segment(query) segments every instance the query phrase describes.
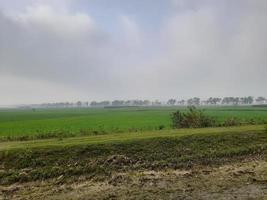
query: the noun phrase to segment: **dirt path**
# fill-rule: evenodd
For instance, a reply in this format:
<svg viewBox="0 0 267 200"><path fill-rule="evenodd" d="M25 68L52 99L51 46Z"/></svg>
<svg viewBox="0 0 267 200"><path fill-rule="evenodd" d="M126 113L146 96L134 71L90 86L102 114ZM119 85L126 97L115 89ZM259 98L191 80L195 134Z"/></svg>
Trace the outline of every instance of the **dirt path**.
<svg viewBox="0 0 267 200"><path fill-rule="evenodd" d="M0 199L63 199L65 200L72 199L162 199L225 199L229 200L236 199L267 199L267 160L251 160L240 163L224 165L219 167L205 167L199 166L189 170L175 170L153 171L143 171L114 174L107 179L103 180L93 180L85 177L81 177L77 180L69 180L62 182L63 177L43 182L33 182L21 184L14 184L10 186L0 186Z"/></svg>

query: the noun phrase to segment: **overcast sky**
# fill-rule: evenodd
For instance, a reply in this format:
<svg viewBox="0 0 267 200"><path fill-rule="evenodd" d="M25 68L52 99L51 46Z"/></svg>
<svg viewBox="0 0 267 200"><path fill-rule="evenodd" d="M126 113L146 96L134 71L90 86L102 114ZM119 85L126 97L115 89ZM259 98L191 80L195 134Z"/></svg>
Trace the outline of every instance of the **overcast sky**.
<svg viewBox="0 0 267 200"><path fill-rule="evenodd" d="M267 0L261 0L147 0L11 0L0 0L0 105L51 102L59 101L133 99L157 99L164 100L172 97L179 99L197 96L205 98L211 96L231 96L260 95L267 96Z"/></svg>

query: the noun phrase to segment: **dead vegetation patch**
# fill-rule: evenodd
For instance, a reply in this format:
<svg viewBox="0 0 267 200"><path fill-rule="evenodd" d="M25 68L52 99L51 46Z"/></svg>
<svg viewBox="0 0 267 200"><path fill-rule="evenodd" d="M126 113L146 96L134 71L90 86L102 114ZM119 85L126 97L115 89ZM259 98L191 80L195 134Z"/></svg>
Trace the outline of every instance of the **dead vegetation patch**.
<svg viewBox="0 0 267 200"><path fill-rule="evenodd" d="M1 187L0 192L2 199L44 199L42 198L51 199L127 199L208 199L223 199L227 200L238 199L266 199L267 195L267 160L249 160L238 163L227 164L215 167L203 166L196 166L189 170L176 170L170 169L157 171L153 170L134 171L123 173L114 173L107 179L100 181L93 180L82 176L79 179L71 180L67 183L58 183L57 179L50 179L46 181L42 181L30 182L22 184L14 184L9 186Z"/></svg>

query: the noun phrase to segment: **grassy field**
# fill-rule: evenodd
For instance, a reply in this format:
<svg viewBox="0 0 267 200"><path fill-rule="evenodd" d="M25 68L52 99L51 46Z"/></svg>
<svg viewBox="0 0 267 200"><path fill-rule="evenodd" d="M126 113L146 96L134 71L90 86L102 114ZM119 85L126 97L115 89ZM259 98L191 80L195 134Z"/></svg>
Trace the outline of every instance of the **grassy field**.
<svg viewBox="0 0 267 200"><path fill-rule="evenodd" d="M199 198L199 194L203 194L203 199L223 199L226 194L231 199L242 199L242 195L246 194L250 198L252 193L256 199L264 199L267 195L267 190L264 186L267 182L267 133L266 125L260 123L267 119L267 108L241 107L228 107L206 108L205 112L220 122L230 117L236 117L242 121L254 120L258 125L245 125L233 127L219 127L190 129L170 129L170 114L178 108L163 108L91 109L22 110L2 110L0 116L0 134L2 138L9 136L14 137L12 141L0 140L0 200L5 199L123 199L185 199L189 197L193 199ZM60 130L76 137L62 137L42 139L33 137L32 140L23 141L17 136L26 135L34 136L56 130ZM81 135L81 130L92 131L92 134ZM163 130L157 130L160 125L166 126Z"/></svg>
<svg viewBox="0 0 267 200"><path fill-rule="evenodd" d="M68 147L72 147L84 145L105 144L112 143L120 143L139 140L158 138L173 138L185 136L195 135L210 136L220 134L233 134L238 133L257 132L261 132L265 131L265 125L250 125L248 126L231 127L209 128L189 129L167 130L147 131L131 133L121 133L100 135L84 136L68 138L60 139L47 139L27 141L20 141L2 142L0 148L0 153L8 151L14 151L24 149L45 149Z"/></svg>
<svg viewBox="0 0 267 200"><path fill-rule="evenodd" d="M16 109L0 110L0 138L17 138L26 136L29 137L41 136L45 137L51 135L51 137L58 134L62 134L71 136L78 135L99 134L125 132L131 132L147 130L157 130L161 125L165 129L169 129L171 125L170 116L171 113L178 109L183 110L187 108L169 107L156 107L152 108L127 108L105 109L52 109L22 110ZM256 123L263 123L267 121L267 107L240 107L209 107L203 108L207 114L214 117L218 123L222 122L228 118L235 117L244 123L252 120Z"/></svg>

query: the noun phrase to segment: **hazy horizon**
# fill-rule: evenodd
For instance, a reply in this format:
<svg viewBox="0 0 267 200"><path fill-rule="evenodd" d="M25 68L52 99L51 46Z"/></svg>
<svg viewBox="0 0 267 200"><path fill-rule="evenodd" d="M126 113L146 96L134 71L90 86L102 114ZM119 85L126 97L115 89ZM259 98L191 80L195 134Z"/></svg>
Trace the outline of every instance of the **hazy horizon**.
<svg viewBox="0 0 267 200"><path fill-rule="evenodd" d="M267 0L224 0L220 1L204 0L145 0L141 1L119 0L16 0L0 0L0 88L1 92L0 105L30 104L37 103L69 101L89 101L98 100L133 99L166 100L170 98L183 99L197 96L201 98L235 96L267 96L266 80L267 76Z"/></svg>

